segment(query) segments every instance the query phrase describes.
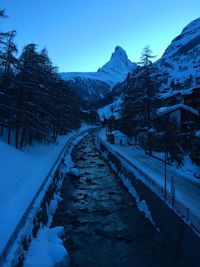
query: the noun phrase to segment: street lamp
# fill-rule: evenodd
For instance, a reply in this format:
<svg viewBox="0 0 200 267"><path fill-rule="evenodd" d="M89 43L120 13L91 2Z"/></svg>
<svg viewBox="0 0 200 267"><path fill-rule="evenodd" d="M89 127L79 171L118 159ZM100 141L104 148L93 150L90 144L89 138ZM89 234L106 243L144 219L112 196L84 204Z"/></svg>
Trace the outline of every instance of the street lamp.
<svg viewBox="0 0 200 267"><path fill-rule="evenodd" d="M165 133L165 151L164 166L164 198L166 202L167 198L167 160L168 150L167 152L168 148L168 139L169 135L168 128L168 122L167 125Z"/></svg>
<svg viewBox="0 0 200 267"><path fill-rule="evenodd" d="M166 202L167 194L167 148L166 150L167 145L165 144L166 145L165 149L165 153L164 168L164 198Z"/></svg>

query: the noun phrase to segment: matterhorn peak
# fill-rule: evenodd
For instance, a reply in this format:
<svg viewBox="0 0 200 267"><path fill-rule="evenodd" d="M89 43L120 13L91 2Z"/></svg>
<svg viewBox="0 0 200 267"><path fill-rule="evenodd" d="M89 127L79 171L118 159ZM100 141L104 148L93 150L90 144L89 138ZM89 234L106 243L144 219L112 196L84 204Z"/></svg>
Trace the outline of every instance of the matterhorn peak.
<svg viewBox="0 0 200 267"><path fill-rule="evenodd" d="M126 54L125 50L121 47L120 46L116 46L115 48L115 52L118 52Z"/></svg>
<svg viewBox="0 0 200 267"><path fill-rule="evenodd" d="M131 62L128 58L126 52L122 47L118 46L116 46L114 51L111 56L110 60L101 68L99 68L97 72L83 73L63 73L61 74L63 79L68 80L74 80L78 78L84 80L84 81L93 79L95 82L98 80L102 81L108 85L112 88L118 83L124 81L129 73L133 71L137 66L137 64Z"/></svg>
<svg viewBox="0 0 200 267"><path fill-rule="evenodd" d="M115 50L112 54L111 60L113 57L120 57L125 59L126 61L128 58L125 50L119 46L116 46Z"/></svg>
<svg viewBox="0 0 200 267"><path fill-rule="evenodd" d="M126 78L127 74L133 70L136 66L136 64L131 62L128 58L126 53L124 49L117 45L113 53L112 54L110 61L105 64L99 71L100 72L108 73L118 77L121 76L120 82L121 81L122 81Z"/></svg>

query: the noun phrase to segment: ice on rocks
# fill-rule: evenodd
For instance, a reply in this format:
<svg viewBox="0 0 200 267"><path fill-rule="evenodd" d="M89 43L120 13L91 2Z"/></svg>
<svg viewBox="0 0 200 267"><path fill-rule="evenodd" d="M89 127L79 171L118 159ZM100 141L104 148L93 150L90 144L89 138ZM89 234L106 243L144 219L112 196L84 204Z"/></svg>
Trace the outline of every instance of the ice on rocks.
<svg viewBox="0 0 200 267"><path fill-rule="evenodd" d="M66 175L66 173L67 175L70 171L74 166L74 162L72 160L70 155L66 155L66 157L65 157L63 165L61 170L62 174Z"/></svg>
<svg viewBox="0 0 200 267"><path fill-rule="evenodd" d="M46 267L63 266L68 267L69 265L69 258L68 253L64 246L63 242L61 238L64 234L64 227L59 226L61 227L50 228L50 229L45 227L45 228L40 229L37 236L32 242L26 255L24 265L26 267Z"/></svg>
<svg viewBox="0 0 200 267"><path fill-rule="evenodd" d="M79 175L80 177L80 171L76 168L71 168L70 173L73 174L73 175L78 177Z"/></svg>

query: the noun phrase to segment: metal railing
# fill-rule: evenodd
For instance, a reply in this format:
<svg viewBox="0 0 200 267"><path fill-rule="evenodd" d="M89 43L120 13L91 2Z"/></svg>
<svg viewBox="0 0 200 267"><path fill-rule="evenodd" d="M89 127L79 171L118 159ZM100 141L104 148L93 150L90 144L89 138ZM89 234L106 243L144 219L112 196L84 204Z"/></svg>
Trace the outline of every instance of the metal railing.
<svg viewBox="0 0 200 267"><path fill-rule="evenodd" d="M132 162L117 151L115 151L103 140L99 137L101 143L112 153L118 156L118 158L119 158L127 163L133 168L140 174L145 178L141 181L145 183L145 184L171 208L189 225L193 228L198 235L200 235L200 215L198 214L190 208L185 205L182 201L175 196L172 196L171 192L167 189L165 190L163 186L153 179L139 168Z"/></svg>
<svg viewBox="0 0 200 267"><path fill-rule="evenodd" d="M48 183L49 179L53 179L53 177L61 162L64 156L70 152L73 144L73 141L84 134L85 134L92 130L90 129L86 130L76 133L69 138L63 148L50 170L44 179L41 185L28 206L26 210L21 217L21 218L15 228L12 232L10 236L3 249L1 250L0 255L0 266L2 266L8 254L19 234L20 230L24 227L29 215L33 209L35 203L40 194L44 189L46 184Z"/></svg>

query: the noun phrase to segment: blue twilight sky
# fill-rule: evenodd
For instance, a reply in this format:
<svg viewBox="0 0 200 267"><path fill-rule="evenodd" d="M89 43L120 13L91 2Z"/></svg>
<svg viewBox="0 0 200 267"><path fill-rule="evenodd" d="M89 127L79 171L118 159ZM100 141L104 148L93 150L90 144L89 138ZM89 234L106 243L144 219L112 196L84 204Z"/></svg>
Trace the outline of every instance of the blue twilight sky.
<svg viewBox="0 0 200 267"><path fill-rule="evenodd" d="M0 30L5 31L14 29L18 31L16 40L19 49L31 42L37 43L40 49L46 46L55 65L58 66L60 71L95 71L108 61L116 45L118 45L124 48L132 61L138 61L142 50L148 43L155 54L160 57L173 38L176 37L187 24L200 16L200 0L113 0L0 0L0 9L5 8L9 18L0 21Z"/></svg>

